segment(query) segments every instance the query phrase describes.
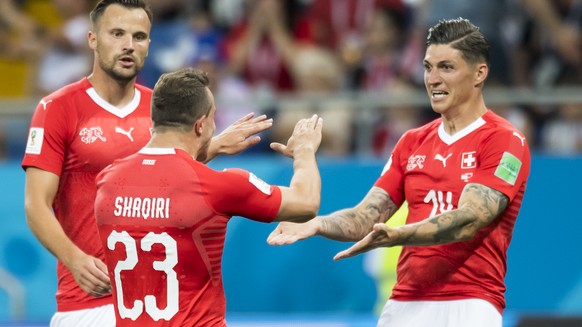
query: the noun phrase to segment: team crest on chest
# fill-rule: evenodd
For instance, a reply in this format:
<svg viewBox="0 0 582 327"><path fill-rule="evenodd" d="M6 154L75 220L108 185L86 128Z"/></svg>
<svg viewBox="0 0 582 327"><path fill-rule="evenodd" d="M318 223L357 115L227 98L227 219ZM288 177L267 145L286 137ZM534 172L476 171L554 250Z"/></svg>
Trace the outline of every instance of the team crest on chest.
<svg viewBox="0 0 582 327"><path fill-rule="evenodd" d="M406 166L407 171L410 171L415 169L416 168L422 169L424 166L424 164L426 157L425 155L414 155L409 157L407 167Z"/></svg>
<svg viewBox="0 0 582 327"><path fill-rule="evenodd" d="M81 137L81 141L87 144L89 144L93 143L99 139L105 143L106 139L103 135L104 134L101 128L102 127L90 127L88 128L84 128L78 133Z"/></svg>

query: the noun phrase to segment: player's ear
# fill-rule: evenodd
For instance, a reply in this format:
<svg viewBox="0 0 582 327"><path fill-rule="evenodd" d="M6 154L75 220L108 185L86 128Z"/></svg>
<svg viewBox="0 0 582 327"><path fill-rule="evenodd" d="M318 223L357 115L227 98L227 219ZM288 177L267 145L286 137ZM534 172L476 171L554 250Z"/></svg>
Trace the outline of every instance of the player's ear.
<svg viewBox="0 0 582 327"><path fill-rule="evenodd" d="M87 38L88 44L90 49L96 49L96 35L93 31L89 31L87 34Z"/></svg>
<svg viewBox="0 0 582 327"><path fill-rule="evenodd" d="M483 83L486 79L488 75L489 69L488 65L484 63L479 63L481 64L477 64L475 78L475 86L478 86L483 84Z"/></svg>
<svg viewBox="0 0 582 327"><path fill-rule="evenodd" d="M206 121L206 115L203 115L200 117L195 121L194 128L197 136L201 136L203 133L204 127L205 127L204 125Z"/></svg>

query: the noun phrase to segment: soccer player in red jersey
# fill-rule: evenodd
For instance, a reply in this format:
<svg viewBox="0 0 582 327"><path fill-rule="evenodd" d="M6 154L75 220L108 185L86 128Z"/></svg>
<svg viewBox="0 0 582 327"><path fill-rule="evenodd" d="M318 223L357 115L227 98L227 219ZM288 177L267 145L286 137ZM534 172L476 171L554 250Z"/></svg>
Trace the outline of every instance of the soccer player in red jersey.
<svg viewBox="0 0 582 327"><path fill-rule="evenodd" d="M273 143L272 148L293 158L294 174L288 187L269 185L251 173L240 169L214 170L194 159L207 152L215 127L214 118L216 110L207 75L201 71L190 68L162 75L153 89L152 109L153 131L150 142L136 154L115 161L97 176L97 194L95 204L95 215L105 252L106 263L112 283L118 326L226 326L225 315L226 303L223 289L221 264L227 224L232 216L243 216L260 222L287 221L303 222L314 217L319 209L321 186L315 155L321 141L322 119L315 116L299 121L286 145Z"/></svg>
<svg viewBox="0 0 582 327"><path fill-rule="evenodd" d="M477 27L467 20L461 18L439 22L429 30L424 61L424 80L432 107L441 117L428 124L405 133L396 146L382 174L362 201L353 208L341 210L302 224L280 223L267 239L271 245L287 244L316 235L340 241L359 241L351 247L337 254L335 260L350 257L378 247L404 246L397 267L397 283L379 318L378 326L402 327L431 326L463 327L501 327L505 298L506 254L523 197L530 168L530 152L523 134L486 107L482 90L489 71L487 41ZM385 223L406 199L410 208L405 226L390 228Z"/></svg>
<svg viewBox="0 0 582 327"><path fill-rule="evenodd" d="M88 34L88 42L95 55L94 65L92 74L45 97L40 101L32 118L26 150L22 163L26 173L25 208L28 225L41 243L58 258L57 271L58 277L57 312L51 320L51 326L111 326L115 324L109 278L103 259L103 251L94 217L95 179L98 172L116 159L136 152L148 142L152 125L150 117L151 90L135 83L136 76L143 66L150 42L149 36L152 20L152 13L142 0L104 0L99 2L91 13L92 30ZM206 161L220 153L237 153L258 142L258 136L248 137L269 127L272 123L270 119L248 115L228 128L211 143L207 158L197 158Z"/></svg>

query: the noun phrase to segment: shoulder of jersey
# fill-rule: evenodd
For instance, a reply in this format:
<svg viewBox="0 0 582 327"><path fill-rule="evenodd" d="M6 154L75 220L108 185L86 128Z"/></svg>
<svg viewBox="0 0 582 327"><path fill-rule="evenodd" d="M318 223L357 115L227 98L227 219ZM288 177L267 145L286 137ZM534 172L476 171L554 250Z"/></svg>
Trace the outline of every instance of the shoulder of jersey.
<svg viewBox="0 0 582 327"><path fill-rule="evenodd" d="M154 91L150 88L146 86L139 84L136 83L135 86L138 90L139 89L142 94L152 94L153 92Z"/></svg>
<svg viewBox="0 0 582 327"><path fill-rule="evenodd" d="M42 106L46 111L52 102L52 104L62 103L62 101L66 101L71 98L80 93L86 94L87 88L91 86L86 84L85 79L82 80L69 84L61 88L42 98L39 102L39 106Z"/></svg>
<svg viewBox="0 0 582 327"><path fill-rule="evenodd" d="M405 133L405 135L417 137L422 135L426 135L432 132L437 132L439 124L443 121L439 118L436 119L418 127L413 128L409 130Z"/></svg>

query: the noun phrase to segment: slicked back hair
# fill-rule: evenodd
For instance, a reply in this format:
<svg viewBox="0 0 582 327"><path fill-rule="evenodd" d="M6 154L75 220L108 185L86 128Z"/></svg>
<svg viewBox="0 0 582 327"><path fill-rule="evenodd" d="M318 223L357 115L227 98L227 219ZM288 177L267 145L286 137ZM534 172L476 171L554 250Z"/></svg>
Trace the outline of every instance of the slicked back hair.
<svg viewBox="0 0 582 327"><path fill-rule="evenodd" d="M196 69L188 67L161 75L153 89L151 108L151 114L154 127L158 131L162 129L171 128L177 128L183 131L190 131L193 127L195 122L204 115L208 115L211 109L212 104L208 92L209 79L206 72Z"/></svg>
<svg viewBox="0 0 582 327"><path fill-rule="evenodd" d="M98 21L105 11L108 6L116 4L130 9L137 9L141 8L145 11L149 19L150 23L153 23L153 14L151 9L147 3L143 0L100 0L96 5L90 14L90 18L93 29L97 26Z"/></svg>
<svg viewBox="0 0 582 327"><path fill-rule="evenodd" d="M453 48L459 50L466 61L471 64L481 63L484 62L489 66L489 50L490 46L484 35L480 32L479 27L472 24L468 19L460 18L455 19L442 20L429 29L426 46L441 44L449 45Z"/></svg>

